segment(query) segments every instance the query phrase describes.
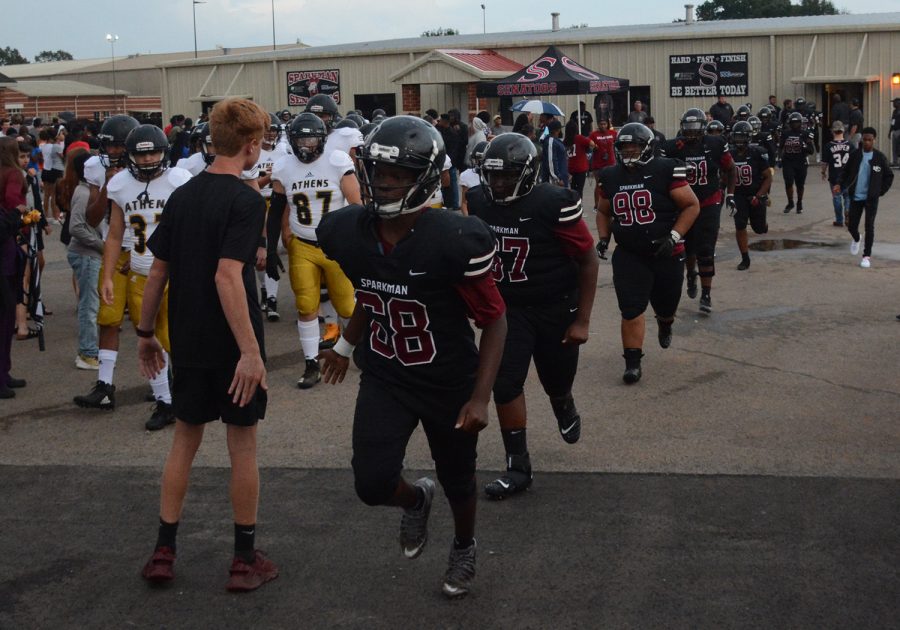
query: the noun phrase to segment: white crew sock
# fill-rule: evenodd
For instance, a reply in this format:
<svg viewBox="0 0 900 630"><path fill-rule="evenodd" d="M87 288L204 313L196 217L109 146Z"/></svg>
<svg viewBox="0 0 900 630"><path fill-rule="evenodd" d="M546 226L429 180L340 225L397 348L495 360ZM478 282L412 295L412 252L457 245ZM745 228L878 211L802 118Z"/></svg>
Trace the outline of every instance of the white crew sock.
<svg viewBox="0 0 900 630"><path fill-rule="evenodd" d="M320 303L319 313L326 323L330 323L332 324L337 323L338 317L337 313L331 301L329 301Z"/></svg>
<svg viewBox="0 0 900 630"><path fill-rule="evenodd" d="M100 363L98 377L99 381L112 385L114 373L118 352L114 350L100 349L98 354L98 358Z"/></svg>
<svg viewBox="0 0 900 630"><path fill-rule="evenodd" d="M302 348L306 359L315 359L319 351L318 349L320 337L319 332L319 323L315 320L305 322L298 319L297 324L298 332Z"/></svg>
<svg viewBox="0 0 900 630"><path fill-rule="evenodd" d="M163 352L165 364L161 372L154 378L148 380L150 384L155 398L169 404L173 403L169 385L168 366L169 368L169 353Z"/></svg>
<svg viewBox="0 0 900 630"><path fill-rule="evenodd" d="M278 289L279 281L273 279L266 274L265 281L264 279L267 298L277 298L278 294Z"/></svg>

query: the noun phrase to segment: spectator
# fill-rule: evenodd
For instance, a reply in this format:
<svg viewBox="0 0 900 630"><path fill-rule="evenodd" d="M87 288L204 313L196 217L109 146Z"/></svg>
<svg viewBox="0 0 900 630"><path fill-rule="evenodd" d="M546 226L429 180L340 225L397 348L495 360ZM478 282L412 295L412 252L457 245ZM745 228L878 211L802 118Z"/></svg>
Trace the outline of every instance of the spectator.
<svg viewBox="0 0 900 630"><path fill-rule="evenodd" d="M46 141L41 147L43 162L43 169L40 177L44 187L43 206L45 210L45 216L49 222L59 224L60 210L55 205L53 196L56 182L62 177L64 169L63 154L63 145L65 137L65 128L60 128L59 132L54 138L52 129L45 130Z"/></svg>
<svg viewBox="0 0 900 630"><path fill-rule="evenodd" d="M468 141L468 126L460 121L460 110L452 109L447 112L446 125L438 127L445 142L446 152L451 161L449 197L444 199L445 207L453 209L459 209L459 190L458 177L460 172L465 170L466 152Z"/></svg>
<svg viewBox="0 0 900 630"><path fill-rule="evenodd" d="M836 93L832 96L831 119L828 123L832 125L837 121L840 121L845 129L850 127L850 110L848 104L842 101L840 94Z"/></svg>
<svg viewBox="0 0 900 630"><path fill-rule="evenodd" d="M643 110L643 104L640 100L636 100L633 105L633 109L627 118L627 122L634 122L643 123L646 119L648 114Z"/></svg>
<svg viewBox="0 0 900 630"><path fill-rule="evenodd" d="M100 230L90 225L86 219L86 211L90 194L90 188L84 177L84 164L90 157L90 153L82 150L76 150L68 157L66 172L63 182L73 180L77 182L72 195L68 214L70 239L67 256L69 263L73 270L78 289L77 317L78 325L78 353L75 365L83 369L99 369L97 317L99 306L98 284L104 244Z"/></svg>
<svg viewBox="0 0 900 630"><path fill-rule="evenodd" d="M480 118L476 116L473 120L469 128L470 133L466 148L465 167L468 169L473 167L472 157L474 148L478 144L487 140L486 132L487 128L486 123Z"/></svg>
<svg viewBox="0 0 900 630"><path fill-rule="evenodd" d="M515 133L522 133L522 128L526 125L531 125L532 116L530 112L521 112L516 118L513 125L512 130Z"/></svg>
<svg viewBox="0 0 900 630"><path fill-rule="evenodd" d="M612 122L614 108L612 96L609 94L597 94L594 100L593 107L595 114L595 118L598 128L601 120L606 120L611 126Z"/></svg>
<svg viewBox="0 0 900 630"><path fill-rule="evenodd" d="M772 118L777 121L779 119L781 111L781 107L778 106L777 101L777 97L774 95L770 95L768 106L772 109L773 113Z"/></svg>
<svg viewBox="0 0 900 630"><path fill-rule="evenodd" d="M491 123L491 118L489 113L485 110L480 110L476 116L478 118L484 123L486 129Z"/></svg>
<svg viewBox="0 0 900 630"><path fill-rule="evenodd" d="M570 187L577 192L580 199L583 194L584 185L589 167L587 151L594 148L594 143L587 137L580 133L580 123L578 119L573 119L568 122L565 128L565 133L563 143L567 150L568 162L567 166L570 177Z"/></svg>
<svg viewBox="0 0 900 630"><path fill-rule="evenodd" d="M493 123L490 129L490 134L493 136L497 136L506 131L502 124L502 116L498 114L493 117Z"/></svg>
<svg viewBox="0 0 900 630"><path fill-rule="evenodd" d="M732 107L727 101L726 96L722 95L719 95L716 103L715 103L710 107L709 112L713 119L721 122L726 127L730 125L734 116L734 111Z"/></svg>
<svg viewBox="0 0 900 630"><path fill-rule="evenodd" d="M603 168L615 165L616 162L614 148L614 144L618 133L610 127L610 121L604 118L598 120L598 129L590 134L590 139L594 143L595 147L592 153L590 167L594 174L595 181L599 181L599 173ZM594 209L599 204L600 191L599 185L594 190Z"/></svg>
<svg viewBox="0 0 900 630"><path fill-rule="evenodd" d="M893 99L893 110L890 125L890 136L892 144L892 154L893 160L891 165L895 168L900 168L900 97Z"/></svg>
<svg viewBox="0 0 900 630"><path fill-rule="evenodd" d="M664 134L659 131L655 128L655 120L652 116L648 116L646 119L644 124L653 131L655 142L654 153L655 157L660 155L662 145L666 142L666 138Z"/></svg>
<svg viewBox="0 0 900 630"><path fill-rule="evenodd" d="M551 183L565 187L569 187L568 158L565 146L560 138L562 131L562 125L558 120L554 119L547 124L547 136L541 140L542 154L542 160L541 177L542 181Z"/></svg>
<svg viewBox="0 0 900 630"><path fill-rule="evenodd" d="M16 326L16 303L21 299L23 278L18 263L19 254L16 243L16 236L21 225L21 215L27 211L26 200L26 182L18 161L18 144L15 139L2 136L0 140L0 398L11 398L15 396L13 389L25 385L24 380L15 379L10 376L12 339Z"/></svg>
<svg viewBox="0 0 900 630"><path fill-rule="evenodd" d="M793 99L785 99L783 102L783 109L781 110L778 118L779 128L780 129L787 127L788 118L793 111Z"/></svg>
<svg viewBox="0 0 900 630"><path fill-rule="evenodd" d="M584 101L579 101L579 109L577 113L580 125L579 133L584 136L589 136L593 128L593 117L586 109L586 105Z"/></svg>
<svg viewBox="0 0 900 630"><path fill-rule="evenodd" d="M849 141L852 149L858 149L861 142L862 130L864 123L863 111L860 108L860 100L857 98L852 98L850 105L849 123L850 127L849 132Z"/></svg>

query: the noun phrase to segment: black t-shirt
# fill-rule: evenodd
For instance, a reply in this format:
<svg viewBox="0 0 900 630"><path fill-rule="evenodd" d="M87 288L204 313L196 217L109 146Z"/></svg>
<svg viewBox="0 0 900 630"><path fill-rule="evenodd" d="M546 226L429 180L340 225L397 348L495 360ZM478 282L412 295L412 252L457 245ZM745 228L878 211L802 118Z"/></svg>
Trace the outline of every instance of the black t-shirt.
<svg viewBox="0 0 900 630"><path fill-rule="evenodd" d="M845 140L828 142L822 153L822 161L828 165L828 183L833 186L839 182L844 169L849 159L851 149L848 140Z"/></svg>
<svg viewBox="0 0 900 630"><path fill-rule="evenodd" d="M580 112L579 118L580 130L581 128L580 134L588 137L593 129L593 116L586 110Z"/></svg>
<svg viewBox="0 0 900 630"><path fill-rule="evenodd" d="M578 266L564 248L563 244L556 232L582 220L582 204L577 191L549 184L540 184L527 195L507 205L494 204L488 200L482 187L470 190L467 196L469 206L479 218L484 220L495 234L499 259L494 271L494 278L504 299L508 304L527 305L554 302L564 295L572 294L577 288Z"/></svg>
<svg viewBox="0 0 900 630"><path fill-rule="evenodd" d="M618 246L637 254L652 256L654 249L651 241L670 233L681 211L671 197L671 190L677 187L687 185L687 167L677 160L660 157L652 160L643 167L631 169L618 164L602 169L599 174L599 182L602 196L610 202L612 218L612 232Z"/></svg>
<svg viewBox="0 0 900 630"><path fill-rule="evenodd" d="M665 157L678 159L684 162L687 167L687 180L703 207L704 201L717 194L720 189L720 168L730 168L731 162L726 139L722 136L713 136L705 135L699 142L691 143L680 137L666 142L663 146L662 153Z"/></svg>
<svg viewBox="0 0 900 630"><path fill-rule="evenodd" d="M769 158L765 150L758 146L750 145L746 154L740 155L734 148L730 152L736 168L736 176L735 191L736 195L751 196L757 194L761 185L764 173L769 169Z"/></svg>
<svg viewBox="0 0 900 630"><path fill-rule="evenodd" d="M265 203L262 197L236 177L204 171L174 191L165 206L160 223L147 244L156 257L169 263L169 322L173 366L178 367L203 368L219 368L236 364L240 357L240 352L221 305L215 281L219 260L225 258L245 262L242 275L250 318L261 353L265 359L262 317L258 302L254 264L265 217Z"/></svg>
<svg viewBox="0 0 900 630"><path fill-rule="evenodd" d="M467 217L442 209L427 209L418 218L412 230L386 254L377 232L376 217L361 205L351 205L324 215L315 233L323 252L338 263L356 290L357 303L365 307L370 329L354 355L362 371L378 378L400 396L411 395L419 399L450 396L473 383L478 365L478 352L464 302L455 286L469 280L489 274L495 253L494 238L486 224L476 217Z"/></svg>
<svg viewBox="0 0 900 630"><path fill-rule="evenodd" d="M856 133L861 133L862 128L864 123L864 118L862 110L858 108L854 109L851 109L849 114L850 126L857 126Z"/></svg>

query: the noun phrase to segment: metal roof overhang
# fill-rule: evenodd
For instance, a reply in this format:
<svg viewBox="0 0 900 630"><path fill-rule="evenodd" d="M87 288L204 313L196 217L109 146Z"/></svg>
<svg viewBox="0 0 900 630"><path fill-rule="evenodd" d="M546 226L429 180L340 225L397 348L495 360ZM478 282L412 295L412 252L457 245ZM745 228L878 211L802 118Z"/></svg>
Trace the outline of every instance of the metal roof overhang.
<svg viewBox="0 0 900 630"><path fill-rule="evenodd" d="M253 100L253 94L227 94L225 95L203 95L191 97L188 100L192 102L219 101L229 98L241 98L249 100Z"/></svg>
<svg viewBox="0 0 900 630"><path fill-rule="evenodd" d="M471 76L471 81L500 79L521 68L521 65L494 52L482 49L477 51L460 50L461 53L468 52L495 56L501 60L519 66L513 69L484 70L453 56L454 50L436 49L409 64L389 77L391 81L397 83L427 63L442 63Z"/></svg>
<svg viewBox="0 0 900 630"><path fill-rule="evenodd" d="M815 84L838 83L859 83L880 82L882 78L878 75L830 75L826 76L803 76L793 77L791 80L792 83L801 84Z"/></svg>

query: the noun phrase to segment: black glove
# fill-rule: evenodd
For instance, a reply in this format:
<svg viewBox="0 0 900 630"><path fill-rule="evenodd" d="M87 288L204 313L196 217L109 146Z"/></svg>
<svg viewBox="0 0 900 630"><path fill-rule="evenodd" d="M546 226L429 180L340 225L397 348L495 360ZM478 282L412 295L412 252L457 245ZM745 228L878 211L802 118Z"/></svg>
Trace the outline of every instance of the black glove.
<svg viewBox="0 0 900 630"><path fill-rule="evenodd" d="M606 260L607 258L605 254L608 249L609 245L609 240L601 238L596 245L596 249L600 259Z"/></svg>
<svg viewBox="0 0 900 630"><path fill-rule="evenodd" d="M277 282L280 278L280 272L284 272L285 269L281 260L276 251L268 251L266 261L266 274L271 278Z"/></svg>
<svg viewBox="0 0 900 630"><path fill-rule="evenodd" d="M736 206L735 199L733 194L726 194L725 199L725 204L729 211L729 216L734 216L736 210Z"/></svg>
<svg viewBox="0 0 900 630"><path fill-rule="evenodd" d="M652 241L655 256L659 258L666 258L671 257L677 240L671 233Z"/></svg>

